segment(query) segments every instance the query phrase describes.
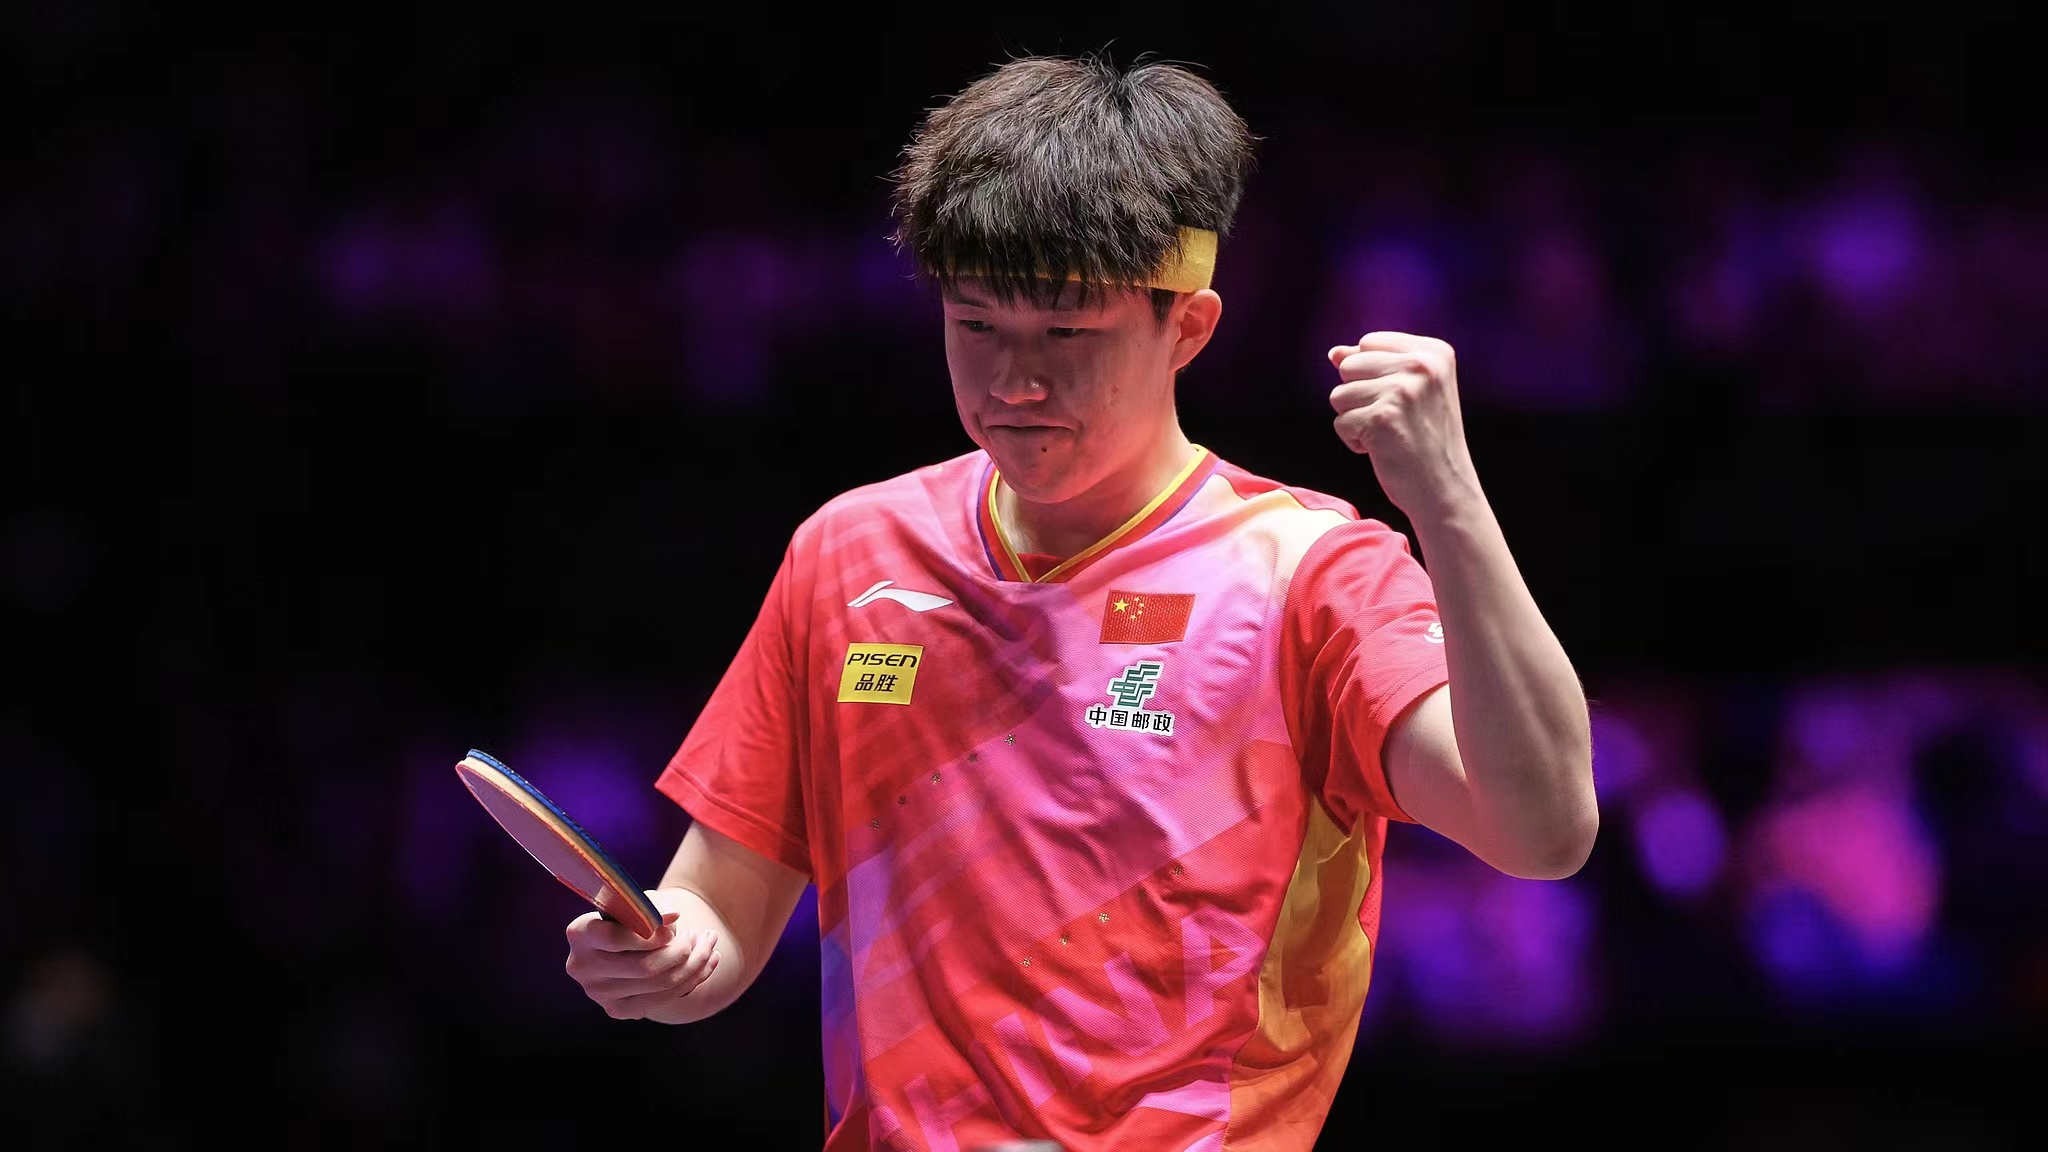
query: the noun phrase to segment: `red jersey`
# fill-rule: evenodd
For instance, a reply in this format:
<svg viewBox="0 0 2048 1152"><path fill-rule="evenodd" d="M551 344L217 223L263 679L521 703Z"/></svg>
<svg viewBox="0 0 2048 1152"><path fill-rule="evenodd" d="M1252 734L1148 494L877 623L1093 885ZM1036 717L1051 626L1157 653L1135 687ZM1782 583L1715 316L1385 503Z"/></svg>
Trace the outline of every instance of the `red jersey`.
<svg viewBox="0 0 2048 1152"><path fill-rule="evenodd" d="M953 1151L1019 1138L1052 1139L1069 1149L1310 1149L1350 1056L1371 969L1387 821L1400 818L1379 755L1390 724L1448 677L1431 584L1401 534L1329 496L1257 477L1200 449L1183 473L1117 532L1069 559L1018 556L995 515L996 468L980 450L836 497L798 527L744 644L656 785L698 821L813 878L818 891L828 1148Z"/></svg>

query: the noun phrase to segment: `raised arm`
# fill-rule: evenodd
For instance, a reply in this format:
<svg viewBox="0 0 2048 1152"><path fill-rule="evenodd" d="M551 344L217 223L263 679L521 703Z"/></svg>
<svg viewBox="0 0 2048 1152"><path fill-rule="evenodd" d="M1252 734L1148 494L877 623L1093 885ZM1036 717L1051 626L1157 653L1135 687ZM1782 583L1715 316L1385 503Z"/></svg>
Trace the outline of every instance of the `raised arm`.
<svg viewBox="0 0 2048 1152"><path fill-rule="evenodd" d="M1524 878L1562 878L1577 871L1591 851L1598 829L1587 704L1577 673L1530 595L1477 479L1463 434L1452 349L1442 341L1400 333L1373 333L1329 353L1343 381L1332 393L1336 431L1354 451L1369 454L1382 488L1414 524L1442 623L1449 684L1419 701L1389 731L1382 757L1393 799L1415 820L1463 845L1498 870Z"/></svg>

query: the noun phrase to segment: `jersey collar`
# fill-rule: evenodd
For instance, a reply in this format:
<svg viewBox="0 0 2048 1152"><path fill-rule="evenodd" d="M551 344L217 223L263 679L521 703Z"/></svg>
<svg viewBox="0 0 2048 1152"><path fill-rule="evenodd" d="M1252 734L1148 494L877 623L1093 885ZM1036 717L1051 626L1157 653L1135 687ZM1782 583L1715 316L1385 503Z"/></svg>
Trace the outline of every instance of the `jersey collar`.
<svg viewBox="0 0 2048 1152"><path fill-rule="evenodd" d="M1216 457L1201 445L1194 445L1194 455L1181 471L1153 499L1119 527L1033 580L1024 567L997 516L995 500L1000 474L991 458L986 467L979 489L977 521L986 558L999 579L1031 583L1064 582L1113 549L1134 542L1170 519L1189 501L1216 466Z"/></svg>

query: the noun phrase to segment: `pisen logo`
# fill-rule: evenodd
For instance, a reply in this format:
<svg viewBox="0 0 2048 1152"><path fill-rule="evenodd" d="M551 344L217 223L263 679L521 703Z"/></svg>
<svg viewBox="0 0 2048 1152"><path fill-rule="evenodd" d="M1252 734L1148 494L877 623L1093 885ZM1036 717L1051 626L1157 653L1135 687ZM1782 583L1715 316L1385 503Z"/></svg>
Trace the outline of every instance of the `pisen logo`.
<svg viewBox="0 0 2048 1152"><path fill-rule="evenodd" d="M922 661L922 645L855 643L850 645L843 665L838 697L838 702L910 704L918 670Z"/></svg>
<svg viewBox="0 0 2048 1152"><path fill-rule="evenodd" d="M1084 712L1084 720L1091 728L1146 733L1158 736L1170 736L1176 727L1174 713L1147 709L1143 706L1156 692L1163 665L1160 661L1143 661L1127 667L1116 677L1108 682L1107 691L1114 701L1112 705L1092 704Z"/></svg>

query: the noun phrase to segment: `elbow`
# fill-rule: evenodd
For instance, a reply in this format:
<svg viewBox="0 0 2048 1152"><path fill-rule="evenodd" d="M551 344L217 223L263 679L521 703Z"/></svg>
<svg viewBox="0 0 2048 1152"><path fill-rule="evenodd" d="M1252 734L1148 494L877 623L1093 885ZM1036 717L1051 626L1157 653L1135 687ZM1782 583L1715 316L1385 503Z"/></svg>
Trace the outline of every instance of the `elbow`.
<svg viewBox="0 0 2048 1152"><path fill-rule="evenodd" d="M1555 836L1538 851L1530 854L1513 874L1525 879L1560 880L1569 878L1581 870L1590 857L1597 835L1597 816L1593 816L1581 827L1576 827L1568 834Z"/></svg>
<svg viewBox="0 0 2048 1152"><path fill-rule="evenodd" d="M1589 859L1598 835L1599 819L1597 806L1589 796L1566 813L1556 815L1519 837L1489 861L1497 870L1520 879L1545 880L1564 880L1578 873Z"/></svg>

